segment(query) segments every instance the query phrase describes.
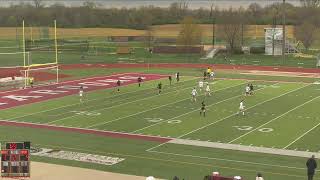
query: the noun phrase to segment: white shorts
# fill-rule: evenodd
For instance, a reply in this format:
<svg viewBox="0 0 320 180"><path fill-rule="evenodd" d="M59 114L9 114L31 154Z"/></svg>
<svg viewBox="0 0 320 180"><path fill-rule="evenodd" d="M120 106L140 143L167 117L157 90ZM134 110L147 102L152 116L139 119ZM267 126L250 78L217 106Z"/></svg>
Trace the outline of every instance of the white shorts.
<svg viewBox="0 0 320 180"><path fill-rule="evenodd" d="M203 88L203 85L199 85L199 88Z"/></svg>
<svg viewBox="0 0 320 180"><path fill-rule="evenodd" d="M244 110L244 107L239 107L240 110Z"/></svg>

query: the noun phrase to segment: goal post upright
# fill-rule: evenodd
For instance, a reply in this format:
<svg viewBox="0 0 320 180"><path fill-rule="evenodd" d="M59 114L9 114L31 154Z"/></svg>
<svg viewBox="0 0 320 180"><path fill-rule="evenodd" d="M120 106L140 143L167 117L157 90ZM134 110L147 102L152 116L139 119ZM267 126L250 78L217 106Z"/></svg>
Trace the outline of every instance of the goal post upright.
<svg viewBox="0 0 320 180"><path fill-rule="evenodd" d="M56 78L57 78L56 80L58 84L59 81L59 74L58 59L58 51L57 36L57 27L56 20L54 20L54 31L55 47L55 62L57 66L56 73Z"/></svg>
<svg viewBox="0 0 320 180"><path fill-rule="evenodd" d="M23 43L22 41L23 49L23 59L24 63L22 64L24 64L23 68L26 68L27 64L26 66L26 51L25 36L25 22L23 19L22 24L22 39ZM27 75L28 77L26 70L24 73L25 82L24 84L24 88L28 87L27 86L28 80Z"/></svg>

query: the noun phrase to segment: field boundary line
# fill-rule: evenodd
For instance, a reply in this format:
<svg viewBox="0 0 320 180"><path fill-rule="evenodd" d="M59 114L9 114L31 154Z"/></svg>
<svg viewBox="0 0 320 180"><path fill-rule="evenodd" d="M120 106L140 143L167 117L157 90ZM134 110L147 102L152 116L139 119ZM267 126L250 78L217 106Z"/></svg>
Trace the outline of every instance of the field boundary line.
<svg viewBox="0 0 320 180"><path fill-rule="evenodd" d="M12 120L28 116L42 113L47 112L54 110L63 108L76 105L80 105L81 103L79 102L77 103L72 104L56 107L57 108L48 109L43 111L39 111L37 112L31 113L21 116L10 118L7 120ZM84 102L89 102L98 100L105 99L113 98L119 96L133 93L141 91L146 90L154 89L154 87L150 87L152 88L149 88L141 90L141 89L136 91L128 92L120 94L113 96L102 98L98 98L90 99ZM186 82L191 81L197 78L192 78L192 79L184 81L181 82ZM121 87L126 87L132 85L136 85L134 84L128 84ZM150 80L152 81L148 81L148 82L152 82L156 80ZM109 88L109 89L113 89L116 87L111 87L113 88ZM94 92L96 91L91 91ZM74 95L69 95L72 96ZM66 97L65 95L64 97ZM43 102L42 100L41 102ZM34 104L33 102L32 104Z"/></svg>
<svg viewBox="0 0 320 180"><path fill-rule="evenodd" d="M282 148L285 149L286 149L299 140L312 131L317 128L320 124L319 122L318 124L313 127L301 135L293 141L289 143L289 144Z"/></svg>
<svg viewBox="0 0 320 180"><path fill-rule="evenodd" d="M113 120L106 122L97 123L86 127L86 128L90 128L98 126L107 124L118 121L122 119L123 119L140 114L150 111L160 108L170 105L175 104L179 102L185 101L186 100L191 98L185 98L177 101L176 101L165 104L149 109L147 109L147 110L136 113L123 117L117 118ZM239 84L239 85L227 87L228 88L217 89L219 90L213 91L216 92L221 91L227 89L241 85L243 84ZM191 88L193 87L188 87ZM183 88L182 90L184 90ZM201 96L203 96L202 94Z"/></svg>
<svg viewBox="0 0 320 180"><path fill-rule="evenodd" d="M272 164L262 163L246 161L239 160L227 159L223 158L219 158L211 157L201 156L186 154L173 153L169 152L157 151L147 151L149 152L163 154L178 156L188 157L204 159L211 160L216 160L230 162L246 164L258 165L263 166L277 167L281 168L294 169L301 170L305 170L304 166L303 168L298 167L286 166ZM319 169L318 171L320 171Z"/></svg>
<svg viewBox="0 0 320 180"><path fill-rule="evenodd" d="M104 154L117 156L128 157L134 158L151 160L155 161L168 162L180 164L192 165L196 166L211 167L212 169L212 164L197 163L191 162L182 161L166 159L163 159L151 157L142 156L126 154L112 153L100 151L95 150L97 149L92 149L92 150L76 148L63 146L59 146L44 144L35 144L39 146L58 148L65 149L66 149L91 153L93 152L96 153L103 155ZM228 169L240 171L256 173L257 171L258 170L253 170L237 168L225 166L215 166L224 169ZM283 176L292 177L305 178L305 176L296 175L290 174L278 173L266 171L264 171L264 173L269 174L279 175Z"/></svg>
<svg viewBox="0 0 320 180"><path fill-rule="evenodd" d="M235 114L232 114L219 120L206 125L196 129L184 134L177 137L177 138L181 138L188 135L205 128L222 121L224 121L224 120L229 118L237 114L238 113L233 113ZM307 86L303 86L301 87L288 92L284 93L280 95L267 100L259 103L249 108L247 108L247 110L255 107L267 102L275 99L290 93L305 87ZM159 147L165 144L167 144L166 142L161 144L160 144L156 146L146 150L147 151L149 151ZM255 91L261 90L267 88L265 87L257 90ZM269 85L271 86L279 83L274 83L276 84ZM267 87L269 87L268 85Z"/></svg>
<svg viewBox="0 0 320 180"><path fill-rule="evenodd" d="M318 152L300 151L283 149L266 147L251 146L238 144L223 143L195 140L183 139L179 139L175 138L165 143L170 144L174 144L201 147L213 148L217 149L232 150L247 152L262 153L267 154L280 155L298 157L305 157L307 158L314 154L320 157L320 153Z"/></svg>
<svg viewBox="0 0 320 180"><path fill-rule="evenodd" d="M240 136L230 141L229 143L232 143L237 140L240 139L245 136L252 133L253 132L262 127L280 118L297 109L298 109L303 106L313 101L314 100L319 98L320 96L316 96L318 97L312 98L312 99L305 102L304 103L297 106L282 114L274 118L263 124L248 132L243 134Z"/></svg>
<svg viewBox="0 0 320 180"><path fill-rule="evenodd" d="M155 95L154 95L147 97L143 98L128 102L119 104L117 105L112 106L98 109L93 111L94 112L98 112L104 110L109 109L120 106L124 105L129 104L140 101L156 97L160 96L157 94ZM72 118L76 116L81 116L77 114L74 115L62 118L52 121L47 122L47 124L51 124L56 122L70 118ZM161 94L164 95L170 94L172 93L177 91L178 90L175 90ZM191 86L189 87L187 87L179 90L183 90L192 88L192 86Z"/></svg>
<svg viewBox="0 0 320 180"><path fill-rule="evenodd" d="M160 122L147 126L137 130L130 132L132 133L136 133L142 130L158 125L163 123L163 121L160 121ZM219 101L215 103L208 106L206 107L210 107L217 104L224 102L237 97L242 96L243 95L239 95L235 96L225 99L221 101ZM198 111L198 109L190 111L186 113L184 113L182 114L169 119L166 120L169 121L185 115L192 113L196 111ZM231 88L242 85L248 83L246 82L235 86L228 87ZM220 90L224 90L224 89L220 89ZM229 88L224 88L227 89ZM216 90L215 92L217 92Z"/></svg>
<svg viewBox="0 0 320 180"><path fill-rule="evenodd" d="M309 85L305 85L307 86L303 86L299 88L287 92L272 98L261 102L257 104L246 109L246 110L254 108L258 106L260 106L260 105L273 100L283 96L291 93L306 87ZM236 115L238 113L235 113L231 115L219 120L202 127L199 128L183 135L182 135L177 138L181 138L185 136L193 133L202 129L210 126L220 122L231 117ZM274 83L277 84L279 83Z"/></svg>

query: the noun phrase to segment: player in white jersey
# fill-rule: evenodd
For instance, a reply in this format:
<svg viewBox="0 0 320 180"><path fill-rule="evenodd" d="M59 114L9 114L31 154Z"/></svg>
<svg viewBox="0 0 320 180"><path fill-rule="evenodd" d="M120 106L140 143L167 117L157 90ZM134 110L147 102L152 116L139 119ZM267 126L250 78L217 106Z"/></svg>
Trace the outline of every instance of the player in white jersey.
<svg viewBox="0 0 320 180"><path fill-rule="evenodd" d="M193 88L192 92L191 93L192 97L191 101L196 102L197 91L196 88Z"/></svg>
<svg viewBox="0 0 320 180"><path fill-rule="evenodd" d="M245 115L245 111L244 113L245 109L244 102L242 99L239 106L239 110L238 114L242 113L242 115Z"/></svg>
<svg viewBox="0 0 320 180"><path fill-rule="evenodd" d="M82 103L83 101L83 95L84 91L83 90L83 86L80 86L79 91L80 102Z"/></svg>
<svg viewBox="0 0 320 180"><path fill-rule="evenodd" d="M201 79L199 82L199 87L200 93L202 91L204 83Z"/></svg>
<svg viewBox="0 0 320 180"><path fill-rule="evenodd" d="M248 84L245 89L245 96L251 95L250 94L250 85Z"/></svg>
<svg viewBox="0 0 320 180"><path fill-rule="evenodd" d="M207 82L205 93L206 97L207 95L210 96L211 96L211 94L210 90L211 92L209 84Z"/></svg>
<svg viewBox="0 0 320 180"><path fill-rule="evenodd" d="M215 73L212 71L210 74L210 77L213 81L214 79Z"/></svg>

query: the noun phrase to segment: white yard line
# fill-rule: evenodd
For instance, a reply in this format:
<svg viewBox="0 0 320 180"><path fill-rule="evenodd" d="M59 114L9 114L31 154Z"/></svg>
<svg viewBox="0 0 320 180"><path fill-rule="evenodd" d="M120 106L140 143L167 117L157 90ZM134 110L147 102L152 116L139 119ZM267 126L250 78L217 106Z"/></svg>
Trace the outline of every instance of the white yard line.
<svg viewBox="0 0 320 180"><path fill-rule="evenodd" d="M243 137L248 135L264 126L280 118L297 109L305 105L306 104L307 104L320 97L319 95L318 97L316 97L300 105L295 107L296 108L293 108L286 112L276 117L265 123L250 131L236 138L229 142L230 143L232 143L237 140Z"/></svg>
<svg viewBox="0 0 320 180"><path fill-rule="evenodd" d="M155 95L143 98L128 102L116 105L109 107L98 109L93 112L98 112L100 111L109 109L117 107L124 105L133 103L148 99L154 98L155 97L159 97L159 95L157 94ZM50 124L60 121L70 118L72 118L78 116L82 116L80 115L77 114L63 118L52 121L47 122L47 124ZM161 94L163 95L168 94L178 91L176 90L172 91L166 93ZM192 88L192 86L191 86L189 87L187 87L179 90L183 90Z"/></svg>
<svg viewBox="0 0 320 180"><path fill-rule="evenodd" d="M160 122L147 126L137 130L130 132L132 133L136 133L145 129L158 125L163 123L163 121L160 121ZM186 113L184 113L178 116L176 116L167 120L166 122L180 117L194 112L198 111L198 109L194 110L193 110ZM220 101L215 103L208 106L206 107L210 107L217 104L227 101L231 99L236 98L240 96L241 96L243 95L238 95L233 97ZM229 87L229 88L236 87L236 86L231 86L233 87ZM241 84L237 85L238 86L243 84ZM245 84L248 82L244 83ZM226 89L228 89L227 87Z"/></svg>
<svg viewBox="0 0 320 180"><path fill-rule="evenodd" d="M282 149L286 149L293 144L299 140L312 131L319 126L320 126L320 123L319 123L304 133L293 141L291 142Z"/></svg>
<svg viewBox="0 0 320 180"><path fill-rule="evenodd" d="M299 167L285 166L273 164L262 163L246 161L237 160L221 158L207 157L203 156L199 156L184 154L174 153L158 151L153 151L149 150L148 152L155 153L171 155L178 156L188 157L204 159L211 160L216 160L229 162L245 164L257 165L264 166L274 167L283 168L292 169L301 170L305 170L305 168Z"/></svg>
<svg viewBox="0 0 320 180"><path fill-rule="evenodd" d="M188 135L205 128L209 126L213 125L231 117L237 115L237 113L235 113L231 115L214 122L211 123L199 128L187 133L180 136L177 138L181 138ZM257 104L246 109L246 110L251 109L255 107L265 103L273 100L288 94L303 88L307 86L303 86L303 87L298 88L288 92L284 93L280 95L267 100L261 102ZM264 89L263 87L262 89Z"/></svg>
<svg viewBox="0 0 320 180"><path fill-rule="evenodd" d="M42 113L51 111L63 108L81 104L83 103L77 102L79 103L70 104L62 106L60 106L56 108L49 109L41 111L37 111L33 113L31 113L24 115L16 117L10 118L7 120L12 120L22 118L28 116ZM133 93L141 91L146 90L154 89L154 87L149 88L135 91L129 91L131 92L124 93L117 95L104 98L99 98L91 99L84 102L88 102L104 99L114 98L115 97L124 95ZM186 82L191 81L196 79L198 78L194 78L184 81L181 82ZM148 81L148 82L152 82L153 80L152 81ZM128 85L133 85L131 84L130 84ZM110 89L112 89L111 87ZM94 92L93 90L92 92Z"/></svg>
<svg viewBox="0 0 320 180"><path fill-rule="evenodd" d="M98 123L88 126L85 128L90 128L102 125L108 124L123 119L134 116L140 114L150 111L163 107L174 104L180 102L190 99L189 97L187 98L186 98L176 101L159 106L136 113L123 117L118 118L110 121ZM217 91L213 91L216 92L221 91L227 89L241 85L240 83L239 85L228 87L216 90ZM191 86L190 88L192 88Z"/></svg>

